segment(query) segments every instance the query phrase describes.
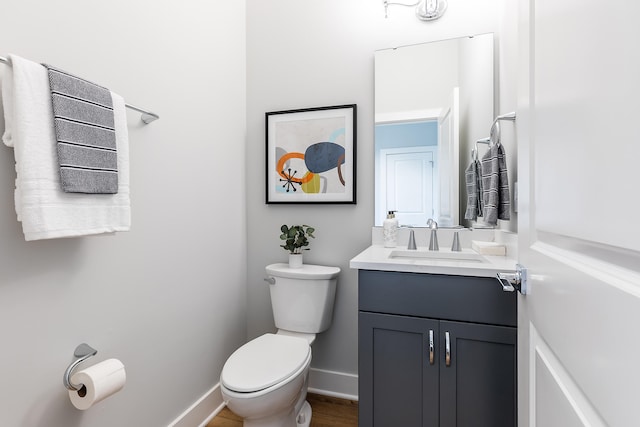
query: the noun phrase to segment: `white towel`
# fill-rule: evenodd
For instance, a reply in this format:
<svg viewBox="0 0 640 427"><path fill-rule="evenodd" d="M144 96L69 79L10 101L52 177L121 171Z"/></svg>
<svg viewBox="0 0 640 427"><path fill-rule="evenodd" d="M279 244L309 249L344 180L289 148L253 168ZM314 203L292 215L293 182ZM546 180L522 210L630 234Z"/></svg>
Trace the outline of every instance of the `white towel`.
<svg viewBox="0 0 640 427"><path fill-rule="evenodd" d="M125 231L130 230L129 165L129 155L126 116L124 101L120 96L112 93L114 108L118 156L119 184L117 194L90 195L74 193L64 193L61 188L48 77L45 67L14 55L9 55L12 66L4 72L2 94L5 117L5 131L2 142L14 149L17 176L15 194L16 212L27 241Z"/></svg>

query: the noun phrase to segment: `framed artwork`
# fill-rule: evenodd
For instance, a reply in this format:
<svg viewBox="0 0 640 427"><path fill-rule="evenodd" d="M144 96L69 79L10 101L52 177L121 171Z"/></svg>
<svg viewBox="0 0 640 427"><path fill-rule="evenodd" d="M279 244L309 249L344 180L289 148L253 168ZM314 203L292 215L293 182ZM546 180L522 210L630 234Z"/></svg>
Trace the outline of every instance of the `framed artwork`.
<svg viewBox="0 0 640 427"><path fill-rule="evenodd" d="M266 204L289 203L307 203L356 204L356 104L271 112L266 112Z"/></svg>

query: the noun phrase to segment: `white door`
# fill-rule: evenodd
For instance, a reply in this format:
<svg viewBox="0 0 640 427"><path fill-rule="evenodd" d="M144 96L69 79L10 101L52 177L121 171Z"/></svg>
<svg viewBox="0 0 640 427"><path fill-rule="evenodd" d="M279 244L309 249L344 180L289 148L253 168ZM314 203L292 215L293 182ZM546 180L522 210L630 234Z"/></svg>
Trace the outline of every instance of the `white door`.
<svg viewBox="0 0 640 427"><path fill-rule="evenodd" d="M455 87L453 90L448 104L443 106L441 113L438 119L439 175L438 179L440 191L439 192L439 199L436 204L437 220L440 226L451 226L459 224L459 199L458 195L459 181L459 162L451 159L459 159L459 88Z"/></svg>
<svg viewBox="0 0 640 427"><path fill-rule="evenodd" d="M640 162L640 52L638 48L640 3L623 0L600 2L593 0L520 0L519 46L520 58L517 122L519 194L519 262L528 268L531 290L529 295L519 297L519 376L519 427L640 426L640 232L637 225L640 203L637 181Z"/></svg>
<svg viewBox="0 0 640 427"><path fill-rule="evenodd" d="M433 217L434 213L434 172L436 165L434 152L438 147L421 146L423 147L409 147L380 150L381 174L381 182L386 183L385 191L381 192L381 202L386 212L396 210L396 217L401 225L424 226L428 218Z"/></svg>

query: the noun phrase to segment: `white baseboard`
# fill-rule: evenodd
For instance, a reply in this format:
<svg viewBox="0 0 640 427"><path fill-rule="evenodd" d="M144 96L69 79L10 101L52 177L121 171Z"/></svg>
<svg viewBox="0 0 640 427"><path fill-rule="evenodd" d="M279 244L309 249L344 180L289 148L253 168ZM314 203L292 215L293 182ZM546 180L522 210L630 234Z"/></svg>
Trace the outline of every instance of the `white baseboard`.
<svg viewBox="0 0 640 427"><path fill-rule="evenodd" d="M358 399L358 375L312 368L311 367L309 377L309 383L308 392L357 401Z"/></svg>
<svg viewBox="0 0 640 427"><path fill-rule="evenodd" d="M225 406L221 392L219 382L208 391L172 422L167 427L192 427L196 426L203 427L221 411Z"/></svg>
<svg viewBox="0 0 640 427"><path fill-rule="evenodd" d="M324 395L351 400L358 400L358 376L353 374L317 369L311 368L309 376L309 392ZM205 427L225 406L221 392L219 382L208 391L172 422L167 427L195 427L193 426Z"/></svg>

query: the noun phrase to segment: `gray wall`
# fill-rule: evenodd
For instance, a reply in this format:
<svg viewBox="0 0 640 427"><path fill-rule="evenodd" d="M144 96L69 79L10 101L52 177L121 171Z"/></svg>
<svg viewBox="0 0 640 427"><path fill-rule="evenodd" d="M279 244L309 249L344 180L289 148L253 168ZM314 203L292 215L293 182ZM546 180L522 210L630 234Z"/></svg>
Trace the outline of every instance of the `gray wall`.
<svg viewBox="0 0 640 427"><path fill-rule="evenodd" d="M415 18L413 9L397 6L389 6L389 19L384 19L384 8L381 1L359 0L314 0L302 2L298 0L247 0L247 130L248 332L249 338L274 330L268 288L263 280L265 264L286 261L286 252L279 247L279 228L281 224L307 223L316 227L316 239L312 241L310 251L305 254L305 262L341 266L333 326L314 343L312 368L348 373L357 373L357 274L348 267L349 260L369 245L374 216L373 132L374 128L374 51L383 48L474 34L498 31L502 1L478 2L474 0L451 1L446 15L436 22L424 23ZM354 103L358 105L357 175L358 205L266 205L264 193L265 160L264 113L270 111L341 104Z"/></svg>
<svg viewBox="0 0 640 427"><path fill-rule="evenodd" d="M24 0L3 3L1 10L0 56L15 53L32 60L50 63L100 83L123 95L127 102L156 111L162 119L147 126L139 125L140 114L128 113L131 150L132 231L111 236L25 242L14 212L13 189L15 176L13 150L0 145L0 343L0 425L10 427L66 427L165 426L218 382L221 366L232 351L246 339L245 144L245 2L235 1L185 1L117 0L105 2ZM76 346L84 341L99 350L95 362L114 357L125 363L128 379L124 390L87 411L77 411L69 402L61 378Z"/></svg>

